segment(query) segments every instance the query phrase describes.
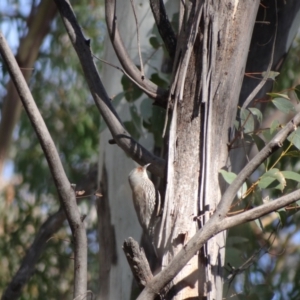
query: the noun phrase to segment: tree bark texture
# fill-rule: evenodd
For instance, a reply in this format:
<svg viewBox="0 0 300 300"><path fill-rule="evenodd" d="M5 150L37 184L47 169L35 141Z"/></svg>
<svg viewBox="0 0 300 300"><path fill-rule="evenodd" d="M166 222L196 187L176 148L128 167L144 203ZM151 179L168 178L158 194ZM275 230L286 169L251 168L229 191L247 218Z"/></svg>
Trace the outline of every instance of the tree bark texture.
<svg viewBox="0 0 300 300"><path fill-rule="evenodd" d="M210 218L220 200L224 185L219 176L219 170L230 166L228 155L228 144L232 130L233 122L235 118L242 81L244 77L245 66L253 28L257 12L259 1L205 1L200 4L196 2L192 5L186 24L182 24L177 49L185 56L185 48L194 32L181 32L200 17L200 26L189 58L182 99L176 92L182 83L178 79L185 68L183 62L178 68L178 76L173 83L174 89L171 98L174 102L174 108L172 116L169 146L168 179L162 228L161 233L161 247L167 247L163 259L163 266L167 265L171 259L195 233L198 225L195 220L199 220L200 227ZM226 233L221 233L211 239L202 250L199 257L199 268L197 256L180 272L173 282L173 286L169 295L173 299L180 299L199 296L209 299L222 299L222 267L224 262ZM197 291L197 281L199 286Z"/></svg>

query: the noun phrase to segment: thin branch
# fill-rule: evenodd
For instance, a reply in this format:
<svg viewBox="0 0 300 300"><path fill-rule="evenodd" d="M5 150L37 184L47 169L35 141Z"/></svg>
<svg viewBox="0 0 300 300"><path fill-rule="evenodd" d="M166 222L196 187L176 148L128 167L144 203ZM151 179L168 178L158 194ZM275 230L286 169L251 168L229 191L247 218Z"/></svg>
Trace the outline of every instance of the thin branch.
<svg viewBox="0 0 300 300"><path fill-rule="evenodd" d="M4 300L9 300L20 299L21 291L24 286L29 280L35 271L35 266L41 254L45 247L47 240L56 232L60 229L63 223L66 218L64 211L60 208L56 213L50 216L43 224L40 228L32 244L28 250L25 256L22 260L22 263L19 269L16 273L8 286L4 292L1 299Z"/></svg>
<svg viewBox="0 0 300 300"><path fill-rule="evenodd" d="M220 232L241 224L257 219L267 214L280 209L300 199L300 189L294 192L282 197L240 214L233 217L227 217L220 222L216 213L214 215L196 234L187 244L174 258L167 267L156 276L154 278L146 287L137 299L139 300L144 299L146 300L153 299L179 272L188 262L202 247L210 238Z"/></svg>
<svg viewBox="0 0 300 300"><path fill-rule="evenodd" d="M145 93L151 98L155 99L155 104L166 107L167 103L168 92L162 88L156 85L152 82L146 78L143 79L141 73L130 58L121 38L117 25L117 18L115 14L116 10L116 0L105 0L105 9L106 21L109 35L113 46L117 56L124 69L135 81L139 83Z"/></svg>
<svg viewBox="0 0 300 300"><path fill-rule="evenodd" d="M141 75L143 81L145 77L145 76L143 64L141 52L140 41L139 26L134 3L134 0L130 0L132 7L133 12L135 20L136 26L137 37L138 51L140 63Z"/></svg>
<svg viewBox="0 0 300 300"><path fill-rule="evenodd" d="M36 105L25 80L22 74L14 56L9 47L2 33L0 31L0 51L4 61L6 64L12 79L15 85L26 112L36 133L45 155L56 187L67 218L72 231L74 242L74 297L85 294L87 289L87 240L85 228L83 223L77 206L75 194L67 177L64 170L59 156L52 139L41 115Z"/></svg>
<svg viewBox="0 0 300 300"><path fill-rule="evenodd" d="M275 6L276 24L274 38L272 46L271 55L270 61L266 71L264 74L263 78L253 91L250 94L245 101L242 106L241 113L242 111L242 109L246 109L250 103L265 84L267 81L270 75L271 68L273 64L274 58L275 47L277 35L278 21L277 2L276 0L275 1Z"/></svg>
<svg viewBox="0 0 300 300"><path fill-rule="evenodd" d="M221 199L217 209L216 213L224 219L231 205L231 204L234 199L237 192L244 182L258 167L262 163L275 151L282 146L288 135L296 129L300 122L300 112L293 117L293 118L284 128L280 130L272 140L245 166L225 192Z"/></svg>
<svg viewBox="0 0 300 300"><path fill-rule="evenodd" d="M71 6L68 0L55 0L57 6L59 10L68 34L78 56L85 75L86 80L97 107L108 127L112 135L115 142L135 161L142 165L150 163L149 171L160 177L164 177L165 160L155 156L148 151L134 140L124 128L118 115L113 107L100 78L94 62L92 53L89 46L89 42L85 39L81 29L77 21Z"/></svg>
<svg viewBox="0 0 300 300"><path fill-rule="evenodd" d="M300 189L294 192L270 202L240 214L232 217L227 217L226 215L237 192L244 182L262 162L281 146L283 142L288 136L292 132L296 129L300 122L300 112L294 116L294 118L255 156L238 175L232 184L228 188L224 194L214 214L202 228L197 232L174 258L167 267L156 276L152 280L141 293L138 299L153 299L180 271L203 245L213 236L220 232L246 222L254 220L288 205L300 199Z"/></svg>
<svg viewBox="0 0 300 300"><path fill-rule="evenodd" d="M166 13L165 7L163 1L164 0L150 0L150 5L157 27L159 32L161 36L167 50L172 60L174 60L176 51L177 39L171 24Z"/></svg>

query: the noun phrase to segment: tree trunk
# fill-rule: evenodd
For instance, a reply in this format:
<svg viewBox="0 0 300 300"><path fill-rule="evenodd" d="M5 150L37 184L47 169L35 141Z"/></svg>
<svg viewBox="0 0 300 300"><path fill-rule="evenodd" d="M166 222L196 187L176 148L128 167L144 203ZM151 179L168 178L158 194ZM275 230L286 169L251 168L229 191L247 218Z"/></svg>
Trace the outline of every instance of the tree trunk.
<svg viewBox="0 0 300 300"><path fill-rule="evenodd" d="M181 59L178 64L177 76L171 89L174 103L170 133L167 187L161 236L161 247L166 247L163 260L163 266L168 264L172 258L194 234L197 228L197 219L201 226L207 221L219 202L224 185L219 178L219 169L229 167L228 146L236 113L241 85L243 80L246 61L259 1L240 1L233 3L229 1L205 1L205 3L199 3L191 4L189 17L187 23L181 26L182 30L179 37L184 42L177 46L177 53L181 52ZM199 269L197 263L197 256L180 272L173 282L172 293L174 299L184 299L190 297L206 297L210 299L222 299L222 269L224 260L226 233L221 233L211 239L200 253ZM185 60L188 56L189 50L185 48L193 47L190 53L182 98L180 92L185 70ZM190 26L191 31L183 32L190 24L194 24L198 20L200 27L194 43L189 44L197 27ZM197 279L199 279L199 295L197 289Z"/></svg>
<svg viewBox="0 0 300 300"><path fill-rule="evenodd" d="M232 165L229 157L228 144L234 135L233 124L236 114L241 87L244 77L248 51L260 1L216 1L206 0L187 4L184 11L182 6L179 19L183 21L179 31L174 73L169 102L169 106L172 110L169 144L167 186L159 243L163 256L162 267L166 266L184 245L209 218L214 211L226 186L219 174L220 169L230 169ZM213 299L222 299L223 282L222 276L225 254L226 232L214 236L177 276L169 287L168 298L183 299L194 297ZM114 176L117 163L113 155L112 148L122 165L126 159L121 157L120 151L101 143L101 156L109 159L104 162L108 173L109 201L113 215L112 219L119 219L117 235L124 238L131 234L136 222L128 223L128 231L122 220L123 216L131 210L130 215L134 215L132 203L128 202L121 210L118 195L123 188L130 167L123 166L124 174L118 173L119 177ZM110 282L111 290L113 282L123 282L119 285L128 287L128 280L122 280L120 269L130 272L125 261L114 270L115 274L105 278ZM106 299L120 297L123 292L114 290L102 296ZM112 76L106 74L107 86L116 86L111 81ZM126 5L120 9L125 16ZM119 253L116 258L121 259L123 254ZM130 193L126 197L126 201L131 198ZM268 68L264 66L260 71L264 71ZM269 6L276 5L270 1ZM131 29L136 27L131 24ZM269 33L271 39L273 33ZM269 53L272 47L270 43Z"/></svg>

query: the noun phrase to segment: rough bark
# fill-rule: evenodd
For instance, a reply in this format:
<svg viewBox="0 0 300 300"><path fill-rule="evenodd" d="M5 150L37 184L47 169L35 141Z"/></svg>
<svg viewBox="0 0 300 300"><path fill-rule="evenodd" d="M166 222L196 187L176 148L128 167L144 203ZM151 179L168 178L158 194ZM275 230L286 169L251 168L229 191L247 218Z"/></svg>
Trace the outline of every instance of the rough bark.
<svg viewBox="0 0 300 300"><path fill-rule="evenodd" d="M192 17L193 12L201 13L200 29L193 47L188 64L188 69L182 99L177 95L181 82L177 79L176 87L172 90L175 104L172 118L169 148L168 175L168 184L164 215L163 232L165 239L164 244L168 250L164 255L163 266L168 265L171 259L195 233L197 225L193 218L197 216L200 210L199 222L201 227L205 224L221 199L222 187L218 174L220 169L229 166L227 145L233 121L235 117L252 31L258 7L260 1L240 1L234 4L230 1L205 1L200 9L197 3L191 7L189 19L195 22L198 16ZM184 297L194 297L198 295L196 279L199 278L199 296L211 299L222 299L222 268L224 261L224 252L226 233L221 233L209 241L201 252L199 271L196 257L179 273L174 281L170 296L174 299L180 299ZM182 56L186 55L183 49L190 39L183 38L181 46ZM177 67L182 70L177 71L180 77L185 68L184 62ZM188 20L182 27L183 31L189 24ZM190 33L186 31L188 38Z"/></svg>

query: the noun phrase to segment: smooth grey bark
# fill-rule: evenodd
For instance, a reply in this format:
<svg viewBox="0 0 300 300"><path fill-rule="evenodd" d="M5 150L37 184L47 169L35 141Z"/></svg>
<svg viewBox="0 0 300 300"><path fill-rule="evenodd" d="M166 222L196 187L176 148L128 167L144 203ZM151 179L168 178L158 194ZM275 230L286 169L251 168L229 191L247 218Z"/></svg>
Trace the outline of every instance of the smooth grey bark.
<svg viewBox="0 0 300 300"><path fill-rule="evenodd" d="M142 231L135 212L132 199L132 195L127 178L129 173L137 165L123 151L114 145L111 145L106 142L111 138L111 132L107 129L100 134L99 158L99 181L101 181L101 194L103 186L106 189L105 198L107 210L99 214L99 220L98 225L100 240L99 240L101 255L101 261L99 261L100 275L104 281L97 299L132 299L132 288L137 295L137 288L136 283L131 283L134 279L130 268L122 249L122 245L125 239L132 236L137 242L141 240ZM136 33L136 28L131 7L129 1L117 1L116 15L117 17L117 25L125 48L130 58L135 64L139 64ZM149 6L147 2L140 3L140 6L136 1L136 15L137 13L140 34L142 55L144 60L153 54L153 49L148 42L149 38L149 33L154 23ZM113 103L113 96L123 91L121 80L123 74L119 71L104 64L102 69L101 74L105 88ZM129 107L134 105L138 112L140 112L141 101L147 97L144 94L143 97L133 103L129 103L124 99L116 106L116 111L124 123L131 119ZM105 48L104 59L117 65L118 58L114 52L115 51L108 35L105 41ZM160 68L161 63L162 51L158 51L150 65L145 64L145 73L148 77L153 71L152 67ZM150 151L153 149L153 136L143 131L142 135L139 141L144 147ZM115 245L109 244L108 249L102 249L104 237L115 239ZM114 228L113 236L108 237L107 228ZM105 258L105 251L112 251L113 255L113 260L111 260L111 253ZM148 99L150 108L153 101L154 100ZM110 218L103 216L109 214ZM105 260L105 265L101 264Z"/></svg>

